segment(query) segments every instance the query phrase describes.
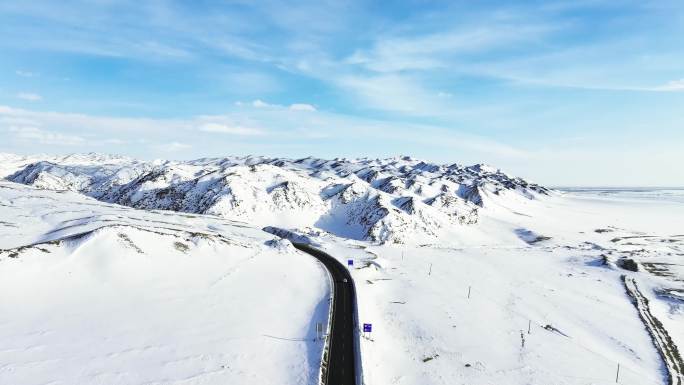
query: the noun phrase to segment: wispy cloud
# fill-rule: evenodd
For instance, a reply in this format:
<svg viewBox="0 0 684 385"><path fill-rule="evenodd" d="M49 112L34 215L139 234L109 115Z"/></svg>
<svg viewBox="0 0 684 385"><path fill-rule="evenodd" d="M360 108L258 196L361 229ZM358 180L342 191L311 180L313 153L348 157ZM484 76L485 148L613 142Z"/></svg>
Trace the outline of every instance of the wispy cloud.
<svg viewBox="0 0 684 385"><path fill-rule="evenodd" d="M507 88L526 87L550 87L592 90L666 92L681 91L683 81L677 80L658 86L650 86L667 74L681 74L684 53L668 53L650 43L644 34L630 29L620 36L594 31L590 19L578 19L563 12L591 12L592 8L611 11L603 22L618 28L632 23L635 16L631 8L619 9L609 2L586 2L572 6L549 6L531 9L523 6L493 7L489 12L451 23L457 27L425 23L374 35L370 46L356 50L335 68L337 72L349 73L349 67L359 69L343 81L336 82L344 92L351 91L370 106L376 109L415 115L419 112L425 116L443 115L445 110L456 111L460 106L447 106L434 99L434 94L449 94L463 97L469 90L452 87L437 89L434 84L447 85L455 81L487 78L497 80ZM658 13L657 9L639 9L640 15ZM593 39L582 39L577 36L592 32ZM471 84L465 88L478 88ZM379 97L385 89L384 98Z"/></svg>
<svg viewBox="0 0 684 385"><path fill-rule="evenodd" d="M103 137L117 137L116 142L107 142L111 145L123 144L143 140L147 143L157 143L162 136L168 140L161 145L152 147L154 151L162 152L187 150L191 147L218 148L232 142L235 137L248 140L259 139L261 145L268 147L269 143L276 144L308 143L314 149L322 141L348 141L353 138L364 137L367 143L391 143L402 148L416 144L439 148L459 149L470 152L493 154L498 156L518 158L527 156L525 150L478 135L458 133L436 126L370 119L321 111L295 110L285 107L269 108L257 107L247 104L221 115L198 116L188 119L138 119L66 114L55 112L41 112L0 106L0 130L4 129L21 139L35 139L45 143L49 140L70 145L82 145L84 150L97 143L104 143ZM32 128L21 131L13 127L17 121L30 122ZM349 151L339 148L340 155L347 155ZM121 147L121 151L127 151L127 147Z"/></svg>
<svg viewBox="0 0 684 385"><path fill-rule="evenodd" d="M29 71L21 70L16 70L15 73L18 76L29 78L36 77L40 75L39 73Z"/></svg>
<svg viewBox="0 0 684 385"><path fill-rule="evenodd" d="M34 127L27 126L21 127L12 126L8 128L9 134L22 141L26 141L38 144L65 146L76 146L83 145L87 142L83 137L75 135L64 134L62 133L44 130Z"/></svg>
<svg viewBox="0 0 684 385"><path fill-rule="evenodd" d="M263 108L276 107L276 105L270 104L263 101L259 99L255 100L250 104L254 107L259 108Z"/></svg>
<svg viewBox="0 0 684 385"><path fill-rule="evenodd" d="M114 58L129 58L141 61L187 61L208 54L220 57L259 61L268 61L268 47L242 37L237 33L251 28L248 23L240 23L238 14L233 15L226 9L216 4L214 11L199 7L192 12L172 2L140 5L129 1L95 3L79 1L67 9L47 1L38 1L31 4L0 5L0 11L6 15L5 22L11 26L6 37L1 43L6 46L52 52L73 53ZM27 16L40 22L41 28L16 21Z"/></svg>
<svg viewBox="0 0 684 385"><path fill-rule="evenodd" d="M305 103L294 103L287 106L271 103L266 102L260 99L256 99L251 102L245 102L239 101L234 104L239 107L243 107L250 106L256 108L281 109L285 109L286 108L292 111L304 111L313 112L317 111L316 107L311 104Z"/></svg>
<svg viewBox="0 0 684 385"><path fill-rule="evenodd" d="M34 93L31 93L23 92L16 95L17 98L20 99L33 102L42 100L42 96L38 94Z"/></svg>
<svg viewBox="0 0 684 385"><path fill-rule="evenodd" d="M361 102L360 108L370 108L413 115L433 116L445 114L454 109L453 102L441 96L439 92L427 87L407 76L391 75L382 75L380 76L345 76L337 79L337 85Z"/></svg>
<svg viewBox="0 0 684 385"><path fill-rule="evenodd" d="M177 152L187 150L193 147L189 144L177 142L169 142L167 143L155 144L151 146L156 150L167 153Z"/></svg>
<svg viewBox="0 0 684 385"><path fill-rule="evenodd" d="M682 79L670 81L663 85L651 88L655 91L671 92L676 91L684 91L684 78Z"/></svg>
<svg viewBox="0 0 684 385"><path fill-rule="evenodd" d="M206 123L199 126L199 130L201 131L213 133L218 133L235 135L246 136L263 135L264 131L256 128L247 127L238 125L233 125L222 123L214 123Z"/></svg>
<svg viewBox="0 0 684 385"><path fill-rule="evenodd" d="M296 103L292 104L288 107L290 110L297 111L308 111L313 112L317 110L313 105L304 103Z"/></svg>
<svg viewBox="0 0 684 385"><path fill-rule="evenodd" d="M0 106L0 132L6 140L0 143L0 151L15 151L19 148L36 152L39 146L62 146L72 151L91 151L98 146L106 145L107 150L145 158L177 156L192 157L255 153L267 155L298 156L309 154L327 157L342 156L389 156L408 152L431 160L449 162L487 162L517 174L535 179L539 182L566 183L587 183L603 179L607 184L630 180L620 170L629 167L619 161L633 147L627 139L611 137L599 142L591 135L581 139L583 145L567 148L568 139L544 143L521 140L517 144L486 136L434 125L372 119L320 111L294 111L288 108L259 108L247 103L221 115L198 116L183 120L157 119L132 119L35 111ZM646 173L648 168L656 168L663 158L674 164L680 158L676 145L663 138L662 151L652 144L648 149L638 146L638 154L624 161ZM578 168L577 172L559 177L557 171L560 166L569 169ZM251 127L258 127L269 135L254 135ZM606 160L606 147L612 151ZM591 177L593 169L599 177ZM661 152L663 156L650 156Z"/></svg>
<svg viewBox="0 0 684 385"><path fill-rule="evenodd" d="M560 29L562 25L545 23L535 24L508 24L504 21L492 18L467 28L421 35L378 37L371 50L358 50L346 60L351 64L360 64L370 70L378 72L397 72L409 70L428 70L449 68L454 60L458 61L475 54L505 48L509 50L515 46L523 44L528 47L532 44L541 42L551 33Z"/></svg>
<svg viewBox="0 0 684 385"><path fill-rule="evenodd" d="M539 77L535 78L529 77L518 77L514 75L506 79L512 82L525 85L534 85L546 87L602 91L637 92L652 93L659 93L680 92L684 91L684 79L669 81L663 84L659 85L630 84L631 82L607 82L593 79L597 74L591 76L591 80L586 80L570 77L563 79L556 77Z"/></svg>

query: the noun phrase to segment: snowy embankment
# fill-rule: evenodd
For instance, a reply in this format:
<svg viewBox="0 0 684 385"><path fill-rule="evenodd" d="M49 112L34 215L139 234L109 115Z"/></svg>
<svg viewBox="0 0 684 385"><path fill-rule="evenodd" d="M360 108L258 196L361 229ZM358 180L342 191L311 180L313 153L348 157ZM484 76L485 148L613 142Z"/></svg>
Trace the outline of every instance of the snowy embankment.
<svg viewBox="0 0 684 385"><path fill-rule="evenodd" d="M641 319L649 333L656 348L661 356L666 368L667 372L668 385L681 385L684 381L684 363L677 347L674 343L668 332L663 326L661 322L650 312L649 301L639 289L634 279L623 274L622 278L625 288L639 314Z"/></svg>
<svg viewBox="0 0 684 385"><path fill-rule="evenodd" d="M327 322L329 285L324 269L312 258L259 230L220 218L167 212L147 212L104 203L69 192L45 191L0 181L0 293L0 384L195 384L222 383L259 384L317 384L323 343L316 340L315 323Z"/></svg>

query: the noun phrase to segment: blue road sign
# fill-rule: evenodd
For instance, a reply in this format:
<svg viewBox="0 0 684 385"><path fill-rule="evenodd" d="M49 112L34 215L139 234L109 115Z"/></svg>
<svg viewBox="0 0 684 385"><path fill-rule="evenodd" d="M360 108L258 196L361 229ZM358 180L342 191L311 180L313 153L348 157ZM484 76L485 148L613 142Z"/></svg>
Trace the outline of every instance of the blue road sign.
<svg viewBox="0 0 684 385"><path fill-rule="evenodd" d="M364 323L363 326L363 331L366 332L371 332L372 330L372 324L366 323Z"/></svg>
<svg viewBox="0 0 684 385"><path fill-rule="evenodd" d="M348 259L347 263L349 267L350 266L353 266L353 259Z"/></svg>

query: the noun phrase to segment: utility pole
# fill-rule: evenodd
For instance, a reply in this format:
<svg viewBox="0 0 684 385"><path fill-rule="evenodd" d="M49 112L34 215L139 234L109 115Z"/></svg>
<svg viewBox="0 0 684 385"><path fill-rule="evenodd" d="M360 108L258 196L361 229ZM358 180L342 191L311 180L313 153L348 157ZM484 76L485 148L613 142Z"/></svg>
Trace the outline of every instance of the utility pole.
<svg viewBox="0 0 684 385"><path fill-rule="evenodd" d="M618 362L617 367L616 378L615 382L618 383L619 375L620 368L620 364Z"/></svg>
<svg viewBox="0 0 684 385"><path fill-rule="evenodd" d="M468 289L468 293L467 297L468 299L470 298L471 290L471 286L469 286Z"/></svg>
<svg viewBox="0 0 684 385"><path fill-rule="evenodd" d="M528 320L528 334L531 334L531 320Z"/></svg>
<svg viewBox="0 0 684 385"><path fill-rule="evenodd" d="M430 263L429 272L428 276L429 275L430 277L432 268L432 263Z"/></svg>

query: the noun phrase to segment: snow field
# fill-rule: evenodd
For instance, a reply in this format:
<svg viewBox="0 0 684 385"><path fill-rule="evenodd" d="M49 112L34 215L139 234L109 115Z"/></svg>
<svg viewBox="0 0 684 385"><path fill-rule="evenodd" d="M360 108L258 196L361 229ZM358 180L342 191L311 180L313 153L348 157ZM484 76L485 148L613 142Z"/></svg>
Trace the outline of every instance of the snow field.
<svg viewBox="0 0 684 385"><path fill-rule="evenodd" d="M20 251L14 259L6 252L0 252L0 363L0 384L214 384L223 383L258 384L277 382L290 384L318 383L322 343L315 341L315 322L327 322L329 284L323 268L311 257L297 252L288 243L274 242L275 247L265 246L271 237L259 230L233 226L222 220L200 216L188 218L169 213L147 213L99 203L87 198L31 189L3 183L0 193L3 203L11 202L11 207L0 206L3 221L15 226L3 226L2 249L8 249L28 240L67 238L61 242L46 243ZM190 235L183 229L190 221L198 234L203 230L209 235ZM124 210L129 217L110 221Z"/></svg>
<svg viewBox="0 0 684 385"><path fill-rule="evenodd" d="M375 246L328 236L317 239L327 251L343 260L354 258L356 267L352 272L357 285L361 323L374 323L371 339L362 339L362 355L366 383L427 384L613 384L620 363L619 384L664 384L664 367L620 281L620 274L631 274L652 289L673 283L643 272L633 273L602 263L602 254L613 248L616 258L636 245L623 248L610 240L621 232L595 233L595 229L618 225L628 234L642 232L668 234L678 227L684 208L650 202L588 200L584 197L564 196L531 203L508 200L507 205L482 220L482 234L448 240L459 246ZM682 339L683 307L664 301L649 290L652 307L677 342ZM551 238L531 245L515 233L521 227ZM666 256L659 242L649 246L659 256Z"/></svg>

